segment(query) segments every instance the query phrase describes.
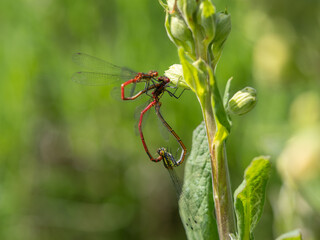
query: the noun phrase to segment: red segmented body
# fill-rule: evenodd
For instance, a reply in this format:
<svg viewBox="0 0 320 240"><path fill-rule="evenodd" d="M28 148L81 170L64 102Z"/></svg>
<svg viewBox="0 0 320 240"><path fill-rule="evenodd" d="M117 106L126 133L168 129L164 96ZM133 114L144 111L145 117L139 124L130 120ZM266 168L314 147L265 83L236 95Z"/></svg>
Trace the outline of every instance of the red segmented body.
<svg viewBox="0 0 320 240"><path fill-rule="evenodd" d="M170 82L169 78L163 77L159 77L158 80L160 82L152 86L155 90L152 92L152 96L153 100L150 104L149 102L148 106L141 112L140 116L139 125L138 124L139 129L140 137L145 150L151 161L158 162L162 160L162 156L160 154L159 157L155 158L152 155L149 151L146 143L144 137L142 130L142 123L144 114L151 108L160 102L159 101L159 100L161 96L164 92L165 90L165 86Z"/></svg>
<svg viewBox="0 0 320 240"><path fill-rule="evenodd" d="M181 147L182 151L181 155L178 161L174 161L174 166L178 166L184 161L186 154L187 150L184 144L177 134L175 132L170 126L164 119L160 112L161 102L159 101L162 95L166 91L166 87L170 80L170 79L166 77L159 77L158 80L160 82L152 86L152 87L156 89L152 92L153 101L141 112L139 124L139 131L142 143L146 152L149 157L151 161L158 162L162 160L163 159L163 155L159 154L159 157L155 158L153 157L149 151L144 138L142 130L142 123L144 114L151 108L154 106L156 111L156 113L159 118L163 124L174 137L177 141Z"/></svg>
<svg viewBox="0 0 320 240"><path fill-rule="evenodd" d="M178 166L183 163L184 160L187 152L187 150L184 144L181 139L175 132L171 127L164 119L161 113L160 112L160 108L161 104L159 102L159 104L155 106L157 116L158 116L161 121L164 125L176 139L180 146L182 150L179 160L176 161L172 156L174 166ZM161 156L160 153L159 155Z"/></svg>
<svg viewBox="0 0 320 240"><path fill-rule="evenodd" d="M154 71L149 71L149 73L139 73L135 76L136 77L127 81L121 85L121 96L122 100L133 100L140 96L140 95L144 93L143 91L138 92L136 95L129 97L125 97L125 92L124 90L125 86L126 86L133 83L137 83L141 81L142 80L148 80L146 81L153 79L158 76L158 72Z"/></svg>

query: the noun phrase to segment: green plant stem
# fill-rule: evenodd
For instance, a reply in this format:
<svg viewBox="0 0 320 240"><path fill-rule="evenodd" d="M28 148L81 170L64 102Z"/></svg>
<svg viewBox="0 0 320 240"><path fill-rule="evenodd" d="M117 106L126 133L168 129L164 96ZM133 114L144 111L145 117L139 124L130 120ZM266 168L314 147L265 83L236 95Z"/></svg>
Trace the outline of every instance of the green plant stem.
<svg viewBox="0 0 320 240"><path fill-rule="evenodd" d="M235 233L235 220L234 216L232 196L230 180L228 167L226 153L225 141L221 142L216 142L210 152L211 152L212 179L213 183L214 198L216 215L216 220L218 225L218 229L220 240L230 239L230 233Z"/></svg>
<svg viewBox="0 0 320 240"><path fill-rule="evenodd" d="M225 141L218 141L215 139L217 128L215 117L210 96L211 96L211 89L207 89L206 94L204 94L203 98L198 100L200 101L205 122L211 158L212 175L213 191L213 197L215 205L215 209L216 219L219 235L220 240L230 240L230 233L235 233L235 219L233 205L231 188L230 179L227 160L226 151Z"/></svg>

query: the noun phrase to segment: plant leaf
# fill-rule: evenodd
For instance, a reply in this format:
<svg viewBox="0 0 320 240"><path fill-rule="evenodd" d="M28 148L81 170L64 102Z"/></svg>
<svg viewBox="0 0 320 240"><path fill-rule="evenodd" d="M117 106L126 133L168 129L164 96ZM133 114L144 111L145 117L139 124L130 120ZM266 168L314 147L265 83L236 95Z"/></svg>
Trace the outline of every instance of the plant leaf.
<svg viewBox="0 0 320 240"><path fill-rule="evenodd" d="M302 240L302 236L300 231L297 229L282 235L277 238L276 240Z"/></svg>
<svg viewBox="0 0 320 240"><path fill-rule="evenodd" d="M193 140L191 153L186 163L185 170L183 190L182 196L184 201L179 200L180 215L186 231L189 240L193 239L198 240L215 239L219 239L215 220L213 215L214 209L213 195L212 191L211 168L210 156L205 126L204 121L193 131ZM193 222L192 229L188 225L190 224L190 220Z"/></svg>
<svg viewBox="0 0 320 240"><path fill-rule="evenodd" d="M261 156L254 159L253 160L250 165L245 171L244 180L241 184L236 190L234 194L234 202L237 221L238 232L237 236L239 240L253 240L253 231L261 216L264 204L265 197L265 193L266 185L270 175L271 165L268 157L264 156Z"/></svg>
<svg viewBox="0 0 320 240"><path fill-rule="evenodd" d="M232 77L230 78L229 78L226 85L224 94L223 99L223 103L225 108L226 108L230 97L230 93L231 83L233 79L233 77Z"/></svg>

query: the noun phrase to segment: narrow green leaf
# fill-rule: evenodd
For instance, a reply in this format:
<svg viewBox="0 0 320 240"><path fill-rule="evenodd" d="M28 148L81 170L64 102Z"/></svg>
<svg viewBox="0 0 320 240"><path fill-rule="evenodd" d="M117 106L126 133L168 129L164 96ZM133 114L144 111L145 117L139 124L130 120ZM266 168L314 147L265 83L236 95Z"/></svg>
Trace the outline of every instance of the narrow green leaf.
<svg viewBox="0 0 320 240"><path fill-rule="evenodd" d="M227 108L228 104L228 103L230 96L231 83L233 79L233 77L232 77L228 79L225 89L223 99L223 104L225 109ZM232 121L229 115L230 114L227 114L227 118L229 122L230 127L229 131L231 131Z"/></svg>
<svg viewBox="0 0 320 240"><path fill-rule="evenodd" d="M204 121L193 131L193 140L191 153L186 163L183 189L183 193L180 199L179 204L181 218L185 227L187 235L189 240L197 240L218 239L218 234L215 220L213 215L214 209L213 195L212 190L211 169L210 156Z"/></svg>
<svg viewBox="0 0 320 240"><path fill-rule="evenodd" d="M234 193L235 208L237 220L237 224L238 230L237 236L239 240L253 240L253 231L260 218L261 217L265 199L265 193L266 185L270 175L271 165L268 157L261 156L254 159L253 160L250 165L245 171L244 180Z"/></svg>
<svg viewBox="0 0 320 240"><path fill-rule="evenodd" d="M163 7L165 11L169 11L168 6L168 5L161 0L158 0L159 4Z"/></svg>
<svg viewBox="0 0 320 240"><path fill-rule="evenodd" d="M300 231L298 230L294 230L290 232L289 232L278 237L276 240L302 240L302 236Z"/></svg>
<svg viewBox="0 0 320 240"><path fill-rule="evenodd" d="M233 77L232 77L228 79L225 89L223 99L223 103L225 108L226 108L230 97L230 93L231 83L233 79Z"/></svg>
<svg viewBox="0 0 320 240"><path fill-rule="evenodd" d="M183 48L179 48L178 52L179 54L180 61L183 69L183 74L185 82L186 82L193 92L194 91L197 95L199 97L203 96L205 90L203 86L203 82L206 81L206 75L198 69L196 68L200 66L201 59L195 62L195 65L194 65L190 63L191 59L190 59L186 56Z"/></svg>
<svg viewBox="0 0 320 240"><path fill-rule="evenodd" d="M220 95L219 89L213 71L209 66L207 70L209 76L209 80L213 93L211 96L211 103L214 109L214 112L217 129L215 135L214 140L216 143L218 142L222 143L227 137L229 135L231 126L226 113L225 110L222 99Z"/></svg>

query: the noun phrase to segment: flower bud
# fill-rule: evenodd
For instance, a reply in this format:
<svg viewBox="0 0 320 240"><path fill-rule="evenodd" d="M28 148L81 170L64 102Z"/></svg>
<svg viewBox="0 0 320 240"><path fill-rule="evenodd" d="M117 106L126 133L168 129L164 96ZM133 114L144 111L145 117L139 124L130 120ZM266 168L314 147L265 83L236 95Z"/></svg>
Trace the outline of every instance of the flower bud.
<svg viewBox="0 0 320 240"><path fill-rule="evenodd" d="M200 4L198 10L197 17L197 21L201 26L204 30L204 39L208 46L213 39L214 39L215 33L215 8L211 1L209 0L203 0Z"/></svg>
<svg viewBox="0 0 320 240"><path fill-rule="evenodd" d="M211 52L214 65L215 66L220 58L223 48L225 41L226 41L231 30L231 15L226 12L220 12L216 14L216 21L215 25L216 29L215 36L212 45Z"/></svg>
<svg viewBox="0 0 320 240"><path fill-rule="evenodd" d="M197 10L198 6L198 1L196 0L177 0L177 6L182 15L182 16L185 20L190 28L193 29L194 25L195 25L194 14Z"/></svg>
<svg viewBox="0 0 320 240"><path fill-rule="evenodd" d="M178 87L189 88L189 87L185 81L183 75L183 69L181 64L174 64L170 66L168 70L165 71L165 76L167 76L173 84L177 85Z"/></svg>
<svg viewBox="0 0 320 240"><path fill-rule="evenodd" d="M241 90L234 94L234 96L229 100L227 110L230 113L236 115L242 115L252 110L256 104L257 100L256 95L256 90L253 88L249 87L245 87L245 88Z"/></svg>
<svg viewBox="0 0 320 240"><path fill-rule="evenodd" d="M192 34L184 20L178 15L176 15L171 17L170 26L171 33L173 37L181 41L192 41Z"/></svg>

